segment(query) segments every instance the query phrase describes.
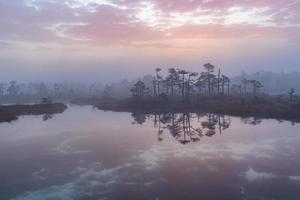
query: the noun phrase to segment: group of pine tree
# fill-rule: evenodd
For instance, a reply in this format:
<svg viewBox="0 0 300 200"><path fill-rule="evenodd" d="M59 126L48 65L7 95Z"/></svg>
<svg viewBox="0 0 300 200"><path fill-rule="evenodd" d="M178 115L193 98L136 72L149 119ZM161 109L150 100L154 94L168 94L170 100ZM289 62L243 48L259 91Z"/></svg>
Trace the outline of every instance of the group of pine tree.
<svg viewBox="0 0 300 200"><path fill-rule="evenodd" d="M156 68L152 88L146 86L146 85L142 80L137 81L131 89L132 94L134 98L141 99L148 97L156 97L166 99L174 99L189 100L192 98L204 96L213 97L211 96L248 95L257 95L263 86L258 80L251 80L243 79L240 84L231 84L231 81L229 77L221 73L219 68L216 72L216 67L209 63L204 64L204 71L199 73L195 72L191 72L181 69L170 68L166 77L161 76L161 68Z"/></svg>

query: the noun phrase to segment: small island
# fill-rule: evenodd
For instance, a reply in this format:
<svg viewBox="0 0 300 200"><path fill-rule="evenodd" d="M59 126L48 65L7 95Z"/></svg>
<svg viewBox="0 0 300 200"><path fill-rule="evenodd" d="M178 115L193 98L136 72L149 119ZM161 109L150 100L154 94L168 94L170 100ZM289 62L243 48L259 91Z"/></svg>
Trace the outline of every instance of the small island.
<svg viewBox="0 0 300 200"><path fill-rule="evenodd" d="M99 109L104 110L145 113L146 114L184 112L191 112L204 111L239 116L283 119L300 122L300 102L298 97L294 88L292 88L284 94L268 94L261 91L264 86L260 81L244 78L240 80L233 80L221 73L219 68L215 74L215 66L209 63L204 64L204 71L199 73L191 72L181 69L170 68L165 77L162 75L160 67L156 69L151 81L146 82L141 79L136 81L130 89L131 95L129 98L116 99L109 95L109 91L104 91L102 98L81 98L70 101L74 104L83 105L93 105Z"/></svg>
<svg viewBox="0 0 300 200"><path fill-rule="evenodd" d="M0 123L3 122L10 122L18 119L18 116L25 115L49 115L64 112L67 108L67 106L62 103L53 103L47 99L43 99L41 103L37 104L27 105L14 105L0 106Z"/></svg>
<svg viewBox="0 0 300 200"><path fill-rule="evenodd" d="M231 115L236 116L247 117L270 118L300 122L300 104L279 103L274 97L266 97L262 98L244 98L224 97L223 99L213 98L204 98L198 101L180 102L182 101L165 101L154 99L147 99L141 100L133 99L129 99L121 101L100 102L95 106L100 110L124 112L130 112L134 113L136 112L146 114L169 113L191 113L200 111Z"/></svg>

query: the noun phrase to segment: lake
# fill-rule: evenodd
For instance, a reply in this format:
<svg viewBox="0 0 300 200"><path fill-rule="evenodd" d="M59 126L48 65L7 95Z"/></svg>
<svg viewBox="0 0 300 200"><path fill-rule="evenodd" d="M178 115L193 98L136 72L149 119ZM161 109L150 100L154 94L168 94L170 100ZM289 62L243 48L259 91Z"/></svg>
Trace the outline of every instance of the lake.
<svg viewBox="0 0 300 200"><path fill-rule="evenodd" d="M217 199L228 200L300 200L300 125L291 122L267 119L243 118L205 113L188 113L145 115L137 113L104 112L88 106L70 106L64 113L51 116L25 116L14 122L0 124L0 200L112 200L126 199L149 200L198 199L213 200Z"/></svg>

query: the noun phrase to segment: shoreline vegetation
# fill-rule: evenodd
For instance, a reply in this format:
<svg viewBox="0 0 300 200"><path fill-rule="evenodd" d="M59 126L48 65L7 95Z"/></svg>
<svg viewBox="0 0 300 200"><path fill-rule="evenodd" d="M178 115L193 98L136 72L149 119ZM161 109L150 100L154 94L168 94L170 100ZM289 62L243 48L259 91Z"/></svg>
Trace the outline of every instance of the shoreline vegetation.
<svg viewBox="0 0 300 200"><path fill-rule="evenodd" d="M227 76L222 73L220 68L217 71L214 65L208 63L203 65L203 72L191 72L177 68L169 68L164 77L160 68L156 68L152 80L147 82L140 78L130 89L131 97L118 99L111 96L108 88L103 94L101 98L84 98L74 99L71 103L79 105L92 105L102 110L137 112L145 114L204 111L237 116L269 118L288 120L300 122L300 98L296 94L296 90L292 88L284 94L278 95L272 95L264 93L260 90L265 86L260 81L251 79L243 78L238 82L234 82Z"/></svg>
<svg viewBox="0 0 300 200"><path fill-rule="evenodd" d="M10 122L18 119L18 116L25 115L48 115L60 113L64 112L67 108L67 106L62 103L42 103L44 104L24 105L16 105L0 106L0 123L3 122Z"/></svg>
<svg viewBox="0 0 300 200"><path fill-rule="evenodd" d="M292 104L284 102L278 102L277 97L268 96L260 97L245 98L241 97L240 98L234 97L225 97L221 98L217 97L211 98L202 98L197 101L181 102L183 101L166 101L155 99L151 99L137 100L132 98L124 100L113 100L105 101L97 99L92 100L90 99L76 99L76 101L72 101L74 105L91 105L101 110L107 111L126 112L146 114L171 113L187 113L208 112L244 117L251 117L286 120L297 122L300 122L300 104ZM97 102L98 103L92 103L90 102Z"/></svg>
<svg viewBox="0 0 300 200"><path fill-rule="evenodd" d="M102 110L119 111L126 112L147 114L170 113L179 113L208 112L246 117L270 118L300 122L300 96L296 94L296 89L292 87L285 93L274 95L263 92L264 84L258 80L252 79L246 76L242 77L239 81L231 79L210 63L203 64L203 70L199 72L193 72L178 68L170 68L164 73L161 68L156 68L153 75L147 75L128 85L126 81L119 91L123 95L116 95L109 86L105 86L104 91L93 97L85 95L73 97L74 91L69 91L69 98L64 100L77 105L91 105ZM0 122L16 120L18 115L39 114L50 114L63 112L67 107L63 104L52 104L51 96L42 98L41 104L28 105L0 106ZM16 97L18 93L16 83L12 82L7 92L12 96ZM55 99L63 95L59 92L55 92ZM58 86L55 91L60 91ZM41 90L45 91L43 86ZM39 92L42 94L47 92Z"/></svg>

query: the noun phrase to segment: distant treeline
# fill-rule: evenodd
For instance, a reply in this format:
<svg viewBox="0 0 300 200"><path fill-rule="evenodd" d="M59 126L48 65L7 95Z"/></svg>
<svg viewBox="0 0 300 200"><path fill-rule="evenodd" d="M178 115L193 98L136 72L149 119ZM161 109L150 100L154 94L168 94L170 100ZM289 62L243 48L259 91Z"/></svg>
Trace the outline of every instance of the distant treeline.
<svg viewBox="0 0 300 200"><path fill-rule="evenodd" d="M289 73L261 72L250 74L244 73L244 72L237 76L231 77L223 73L222 70L208 63L203 68L199 68L199 72L191 72L178 68L169 68L168 70L164 71L159 68L155 69L153 75L146 75L134 81L129 81L125 80L105 86L103 90L103 97L121 99L132 96L131 94L136 88L133 86L139 81L140 86L145 87L145 95L156 96L159 94L167 94L168 96L179 97L183 97L187 98L191 95L225 95L229 93L233 95L254 95L262 94L290 96L290 94L299 94L300 90L300 73L298 72Z"/></svg>
<svg viewBox="0 0 300 200"><path fill-rule="evenodd" d="M60 100L58 101L69 100L77 97L96 96L101 96L104 87L100 84L95 83L93 84L68 83L48 83L40 82L20 83L14 80L7 83L0 83L0 104L19 103L32 103L39 102L43 98L50 98L54 100Z"/></svg>
<svg viewBox="0 0 300 200"><path fill-rule="evenodd" d="M300 72L288 73L261 72L252 74L242 73L238 76L230 77L220 69L211 64L207 63L196 72L191 72L178 68L171 68L165 71L157 68L152 75L146 75L136 80L129 81L125 79L114 83L103 85L100 79L97 83L86 84L73 82L51 83L39 82L21 83L16 81L12 81L5 83L0 81L0 103L21 103L36 102L45 97L49 97L54 100L68 100L80 97L96 97L122 99L131 97L132 92L139 96L141 92L145 95L156 96L163 95L171 96L175 98L182 98L186 99L196 95L226 95L230 94L241 95L255 95L263 93L274 95L284 95L297 94L300 90ZM140 92L138 88L143 89Z"/></svg>
<svg viewBox="0 0 300 200"><path fill-rule="evenodd" d="M260 81L263 85L264 87L260 90L263 92L269 94L286 94L292 88L294 88L297 94L298 93L299 95L300 89L300 73L296 71L297 72L292 72L288 73L282 72L279 73L262 71L256 73L248 74L244 72L243 72L238 76L232 77L233 84L234 83L238 83L242 81L244 79L252 80L256 80Z"/></svg>
<svg viewBox="0 0 300 200"><path fill-rule="evenodd" d="M178 68L169 68L165 76L162 75L162 71L159 67L155 69L155 74L150 81L143 78L137 81L131 88L132 96L137 98L154 97L158 97L162 98L188 100L191 98L207 96L209 97L216 96L256 96L265 94L272 95L277 95L288 96L293 101L296 97L296 91L299 87L300 79L300 73L286 74L282 73L278 74L274 73L266 72L257 73L249 75L245 73L232 78L222 73L222 70L209 63L204 65L202 70L198 72L188 71Z"/></svg>
<svg viewBox="0 0 300 200"><path fill-rule="evenodd" d="M218 74L214 74L215 67L209 63L204 65L204 71L199 73L197 72L190 72L183 69L177 68L170 68L166 76L164 78L161 74L161 68L156 68L154 77L152 81L152 86L148 87L146 85L142 80L137 81L131 89L134 97L140 97L149 96L167 98L167 96L174 98L180 98L184 100L189 100L191 96L200 95L205 95L209 96L214 95L229 95L230 89L230 79L227 75L222 74L220 68L217 73ZM257 85L253 85L253 87L256 87L255 91L259 90L258 83Z"/></svg>

